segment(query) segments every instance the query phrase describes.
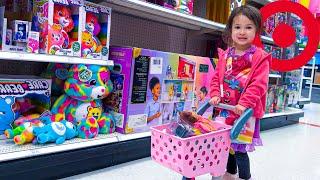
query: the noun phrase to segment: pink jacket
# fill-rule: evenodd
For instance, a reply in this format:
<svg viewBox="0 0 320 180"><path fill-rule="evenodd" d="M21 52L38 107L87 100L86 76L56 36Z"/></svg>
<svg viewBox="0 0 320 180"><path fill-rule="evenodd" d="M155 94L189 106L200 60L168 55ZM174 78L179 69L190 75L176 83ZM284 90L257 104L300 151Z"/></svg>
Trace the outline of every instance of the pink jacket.
<svg viewBox="0 0 320 180"><path fill-rule="evenodd" d="M263 117L265 112L266 104L266 94L268 85L270 65L271 65L271 55L267 53L263 50L261 48L257 48L257 49L253 55L252 60L252 66L251 71L248 76L248 80L244 88L244 92L241 96L238 103L239 104L247 108L253 108L254 112L253 116L259 119ZM213 76L210 86L210 96L212 97L216 96L221 97L221 91L220 83L222 86L225 71L226 63L226 57L228 53L229 48L225 51L221 50L223 49L218 49L219 59L218 64Z"/></svg>

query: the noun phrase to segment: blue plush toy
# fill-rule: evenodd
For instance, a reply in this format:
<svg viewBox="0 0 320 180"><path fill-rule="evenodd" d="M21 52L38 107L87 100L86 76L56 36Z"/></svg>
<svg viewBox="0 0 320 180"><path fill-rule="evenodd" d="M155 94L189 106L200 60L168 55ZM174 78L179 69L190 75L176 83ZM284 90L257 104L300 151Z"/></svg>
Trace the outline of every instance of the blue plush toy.
<svg viewBox="0 0 320 180"><path fill-rule="evenodd" d="M65 120L60 121L62 122L53 122L42 127L35 127L33 130L33 132L37 139L37 143L43 144L45 143L54 142L57 144L61 144L65 142L65 140L71 139L77 136L78 134L77 128L71 123Z"/></svg>
<svg viewBox="0 0 320 180"><path fill-rule="evenodd" d="M8 96L4 98L0 97L0 131L0 135L2 135L6 129L11 129L11 123L20 115L16 112L14 112L13 107L14 102L14 97L10 96Z"/></svg>

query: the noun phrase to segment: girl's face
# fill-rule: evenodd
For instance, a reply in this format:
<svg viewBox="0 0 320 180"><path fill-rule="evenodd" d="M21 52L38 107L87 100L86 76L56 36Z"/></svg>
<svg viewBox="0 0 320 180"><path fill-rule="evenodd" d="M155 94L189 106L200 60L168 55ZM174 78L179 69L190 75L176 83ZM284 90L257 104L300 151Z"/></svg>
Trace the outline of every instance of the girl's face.
<svg viewBox="0 0 320 180"><path fill-rule="evenodd" d="M201 91L199 93L199 100L201 101L205 98L205 94Z"/></svg>
<svg viewBox="0 0 320 180"><path fill-rule="evenodd" d="M252 43L255 37L256 32L256 28L254 24L248 17L241 14L234 17L232 25L232 34L231 32L232 39L234 43L235 48L240 50L244 50L251 46Z"/></svg>

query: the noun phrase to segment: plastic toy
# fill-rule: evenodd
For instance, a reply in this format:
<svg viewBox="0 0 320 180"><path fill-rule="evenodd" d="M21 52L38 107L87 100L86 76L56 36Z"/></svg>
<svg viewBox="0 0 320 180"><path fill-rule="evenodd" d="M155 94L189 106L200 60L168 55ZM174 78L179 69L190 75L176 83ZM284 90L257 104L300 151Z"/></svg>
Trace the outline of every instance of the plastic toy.
<svg viewBox="0 0 320 180"><path fill-rule="evenodd" d="M27 37L29 30L29 22L25 21L16 20L11 23L13 23L12 27L14 27L13 32L13 40L19 42L27 42Z"/></svg>
<svg viewBox="0 0 320 180"><path fill-rule="evenodd" d="M34 135L36 136L37 143L43 144L47 143L54 142L57 144L61 144L65 142L65 140L68 140L73 138L77 136L78 134L78 132L76 126L69 122L65 120L63 120L59 122L52 122L42 127L35 127L33 130Z"/></svg>
<svg viewBox="0 0 320 180"><path fill-rule="evenodd" d="M39 53L39 32L30 31L28 35L27 46L27 52L32 53Z"/></svg>
<svg viewBox="0 0 320 180"><path fill-rule="evenodd" d="M94 135L88 137L83 135L82 131L86 131L89 127L96 127L96 123L102 126L98 129L98 133L110 133L114 132L114 123L112 118L102 118L105 117L110 117L106 112L102 111L102 104L101 100L109 94L112 90L112 84L109 78L109 70L105 67L100 66L96 65L75 65L70 68L69 73L64 86L65 93L57 99L52 108L52 112L54 115L54 121L60 121L64 119L68 120L74 124L79 124L79 133L82 138L86 137L87 138L94 137ZM109 131L106 129L110 129Z"/></svg>

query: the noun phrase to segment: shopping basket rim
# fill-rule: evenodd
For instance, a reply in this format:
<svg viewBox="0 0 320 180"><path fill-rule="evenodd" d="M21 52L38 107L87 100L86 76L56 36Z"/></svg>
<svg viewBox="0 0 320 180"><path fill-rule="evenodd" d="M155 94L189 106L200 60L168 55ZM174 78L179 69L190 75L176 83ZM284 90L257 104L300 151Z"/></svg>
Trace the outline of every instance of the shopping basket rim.
<svg viewBox="0 0 320 180"><path fill-rule="evenodd" d="M232 128L232 126L216 121L215 123L223 124L225 127L225 128L220 130L214 131L207 133L199 135L189 137L185 138L182 138L178 136L176 136L172 134L170 134L166 132L156 129L156 127L165 126L166 126L172 123L173 122L164 124L151 127L149 128L153 131L157 131L158 133L165 134L167 135L183 141L190 140L197 138L199 138L207 136L214 134L221 133L226 131L230 131ZM152 133L151 131L151 135L152 137Z"/></svg>

